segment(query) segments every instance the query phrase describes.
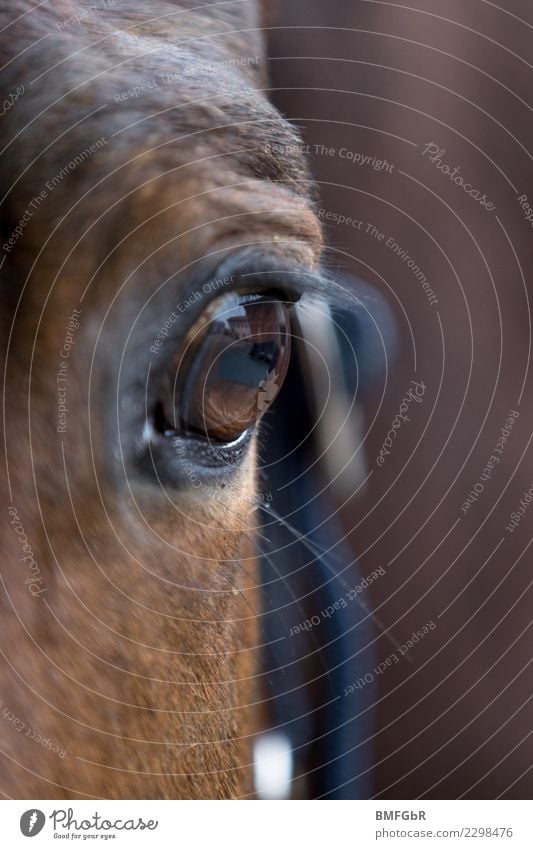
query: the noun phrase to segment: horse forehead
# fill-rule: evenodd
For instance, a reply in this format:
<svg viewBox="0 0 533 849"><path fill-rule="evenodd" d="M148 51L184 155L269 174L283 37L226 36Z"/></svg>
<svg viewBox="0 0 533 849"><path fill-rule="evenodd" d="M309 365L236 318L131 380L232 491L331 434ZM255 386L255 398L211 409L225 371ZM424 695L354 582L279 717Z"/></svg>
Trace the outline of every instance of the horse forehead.
<svg viewBox="0 0 533 849"><path fill-rule="evenodd" d="M88 16L75 26L47 27L47 36L31 50L31 63L13 62L14 79L21 73L28 86L19 104L5 116L11 135L21 134L11 148L3 182L6 187L8 230L13 230L32 198L45 191L47 207L59 223L55 240L61 239L61 263L80 234L86 232L62 277L56 280L57 252L53 238L39 260L39 277L32 286L46 290L48 267L56 289L67 289L72 296L79 277L89 276L106 249L111 230L118 247L114 254L126 269L144 258L147 247L180 235L180 262L193 262L198 253L213 251L225 225L239 241L239 230L279 233L283 252L288 235L297 246L299 264L315 265L321 246L321 232L308 200L309 181L297 134L266 100L253 62L239 61L256 57L250 43L230 20L213 22L206 39L201 16L183 17L178 25L170 23L151 6L139 28L137 16L122 20L124 8L109 11L104 29L99 18ZM29 264L48 236L47 217L35 215L25 229L24 258ZM23 19L30 31L40 19L41 10ZM121 247L122 239L132 232L144 237ZM113 19L121 31L106 32ZM167 12L176 12L177 4L163 4ZM61 22L66 20L66 4L60 5Z"/></svg>
<svg viewBox="0 0 533 849"><path fill-rule="evenodd" d="M106 7L91 6L87 7L69 3L41 4L32 8L25 2L9 1L0 8L0 29L5 36L0 47L0 60L4 68L3 83L29 77L31 86L36 85L45 101L47 91L88 81L98 95L121 83L149 81L150 74L171 77L175 73L179 88L206 92L235 84L237 76L231 72L237 67L241 85L245 77L251 85L263 84L264 54L261 29L257 24L254 1L203 5L200 9L191 9L184 2L145 4L133 2L125 4L116 0L106 0Z"/></svg>
<svg viewBox="0 0 533 849"><path fill-rule="evenodd" d="M298 135L267 100L262 72L261 49L254 39L259 32L209 18L207 34L203 14L176 18L183 4L163 4L167 14L158 17L155 10L123 20L122 8L98 18L97 11L65 29L64 7L55 27L48 17L43 38L37 38L43 18L52 11L45 8L25 17L23 23L10 28L9 51L16 52L4 76L7 85L24 84L24 96L6 118L20 138L6 154L15 164L34 160L33 173L48 170L47 160L62 165L66 157L79 155L89 143L107 136L106 156L91 157L91 167L103 167L110 151L118 158L152 150L161 161L169 158L168 145L175 159L218 155L244 173L252 171L259 178L291 182L296 193L308 193L300 178L307 175ZM17 58L29 37L31 62ZM43 152L42 134L50 135L50 153Z"/></svg>

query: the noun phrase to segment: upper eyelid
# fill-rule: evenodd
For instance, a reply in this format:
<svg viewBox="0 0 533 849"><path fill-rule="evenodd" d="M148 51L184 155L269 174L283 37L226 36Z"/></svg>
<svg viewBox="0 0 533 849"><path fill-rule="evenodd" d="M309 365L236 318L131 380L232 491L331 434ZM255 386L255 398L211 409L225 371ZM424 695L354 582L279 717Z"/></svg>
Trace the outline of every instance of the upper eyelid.
<svg viewBox="0 0 533 849"><path fill-rule="evenodd" d="M269 263L263 259L262 267L258 270L244 266L222 264L210 274L194 274L188 285L181 293L181 302L184 303L193 293L204 293L186 309L189 320L186 325L192 326L203 314L211 309L214 301L218 300L226 294L253 293L260 295L272 295L280 300L295 303L306 295L315 296L329 302L331 290L321 275L301 268L267 267ZM227 280L231 282L221 285L221 281Z"/></svg>
<svg viewBox="0 0 533 849"><path fill-rule="evenodd" d="M354 309L353 293L342 283L342 274L338 280L333 272L325 272L320 267L316 272L305 268L294 266L290 268L281 266L268 269L235 271L235 277L241 281L246 281L245 287L253 291L277 292L281 294L289 294L289 300L296 302L303 298L317 298L332 308ZM239 284L233 286L233 291L239 291ZM255 282L257 288L251 285Z"/></svg>
<svg viewBox="0 0 533 849"><path fill-rule="evenodd" d="M274 291L285 292L292 296L294 300L307 293L319 295L327 298L327 283L321 272L313 272L301 267L289 267L272 263L264 260L259 267L251 267L246 264L234 267L231 274L232 284L227 286L227 291L238 291L245 288L251 291ZM227 275L227 270L224 266L218 270L206 282L208 289L212 280L215 284L218 279ZM215 296L217 292L213 289Z"/></svg>
<svg viewBox="0 0 533 849"><path fill-rule="evenodd" d="M209 279L214 281L222 277L231 276L237 282L230 287L234 291L239 289L239 282L243 282L247 286L254 282L257 284L259 291L263 289L280 290L288 293L296 300L306 293L315 294L328 299L330 288L325 277L320 269L313 271L308 268L278 254L248 246L230 254L214 269L214 273L209 275Z"/></svg>
<svg viewBox="0 0 533 849"><path fill-rule="evenodd" d="M317 298L331 307L346 306L347 299L345 291L337 281L328 278L319 270L315 271L283 261L282 257L246 250L228 254L224 260L207 269L200 263L187 280L176 300L167 301L168 314L174 318L165 336L165 343L158 351L157 361L161 362L173 356L173 350L189 333L191 329L222 295L243 292L262 294L276 294L281 301L296 303L301 300ZM145 332L149 340L158 333L151 328L161 326L161 315L166 306L159 304L155 312L151 311L150 330ZM195 293L200 295L197 299L189 300ZM181 311L179 304L187 307Z"/></svg>

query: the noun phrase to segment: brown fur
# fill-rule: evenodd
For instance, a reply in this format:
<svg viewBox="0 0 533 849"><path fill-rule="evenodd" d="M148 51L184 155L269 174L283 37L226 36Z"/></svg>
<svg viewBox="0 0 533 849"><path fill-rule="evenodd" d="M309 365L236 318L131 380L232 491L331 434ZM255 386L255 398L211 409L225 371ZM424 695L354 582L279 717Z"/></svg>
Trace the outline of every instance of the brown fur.
<svg viewBox="0 0 533 849"><path fill-rule="evenodd" d="M128 332L144 304L147 339L187 292L188 275L206 255L219 259L245 244L264 257L281 257L286 264L315 268L320 250L320 233L309 203L306 169L297 157L271 154L264 143L293 145L298 138L264 98L260 65L228 62L262 53L253 4L238 2L195 12L191 3L118 3L88 15L75 25L56 27L84 6L61 1L31 12L29 3L12 0L0 14L1 26L10 25L4 51L3 96L23 83L26 91L1 120L11 144L3 156L2 244L9 238L31 200L64 165L103 135L108 141L62 180L32 216L4 263L0 313L5 334L6 453L10 491L4 487L0 656L0 790L8 796L34 798L227 798L250 793L250 745L260 698L255 687L258 601L250 524L255 483L253 450L227 488L199 498L190 491L176 493L172 503L155 487L134 483L129 492L109 455L107 423L116 414L105 388L113 385ZM74 308L82 308L68 373L69 416L66 434L57 434L56 374L68 316ZM21 547L7 511L11 503L18 512L47 589L37 598L28 591ZM164 72L180 77L117 104L113 96ZM31 737L28 728L67 751L63 758ZM217 61L226 63L217 74L201 66ZM19 53L44 35L42 41L17 58ZM174 274L172 285L158 288Z"/></svg>

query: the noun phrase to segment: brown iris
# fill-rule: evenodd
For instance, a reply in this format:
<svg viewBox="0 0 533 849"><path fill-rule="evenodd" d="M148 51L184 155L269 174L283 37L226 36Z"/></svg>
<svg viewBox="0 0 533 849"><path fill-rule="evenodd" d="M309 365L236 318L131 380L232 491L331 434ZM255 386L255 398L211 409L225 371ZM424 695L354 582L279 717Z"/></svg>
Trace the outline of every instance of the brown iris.
<svg viewBox="0 0 533 849"><path fill-rule="evenodd" d="M193 340L179 363L174 400L177 420L184 432L201 434L219 442L227 443L235 440L255 423L270 405L282 385L290 357L289 322L287 308L273 297L262 297L255 295L231 295L220 299L220 308L210 320L199 341Z"/></svg>

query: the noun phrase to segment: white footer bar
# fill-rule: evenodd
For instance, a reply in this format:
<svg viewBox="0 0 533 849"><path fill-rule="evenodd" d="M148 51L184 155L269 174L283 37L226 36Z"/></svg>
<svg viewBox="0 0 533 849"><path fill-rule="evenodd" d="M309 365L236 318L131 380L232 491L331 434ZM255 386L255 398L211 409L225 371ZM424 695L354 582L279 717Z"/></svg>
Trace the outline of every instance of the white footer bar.
<svg viewBox="0 0 533 849"><path fill-rule="evenodd" d="M237 801L222 802L168 801L68 801L0 801L1 845L9 848L23 846L44 847L76 844L80 845L128 847L185 847L189 849L281 849L355 847L405 847L409 849L465 846L474 849L499 846L503 849L533 848L533 830L530 801L422 801L351 802Z"/></svg>

